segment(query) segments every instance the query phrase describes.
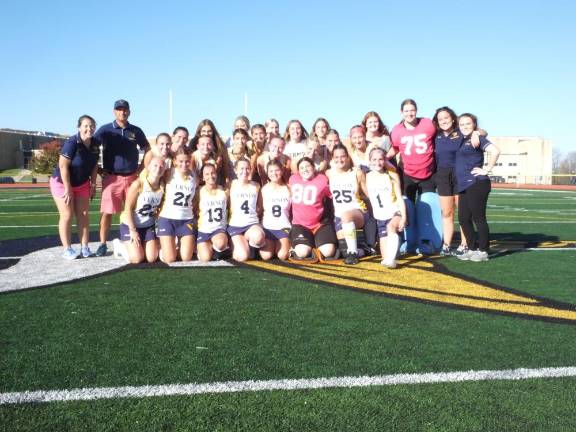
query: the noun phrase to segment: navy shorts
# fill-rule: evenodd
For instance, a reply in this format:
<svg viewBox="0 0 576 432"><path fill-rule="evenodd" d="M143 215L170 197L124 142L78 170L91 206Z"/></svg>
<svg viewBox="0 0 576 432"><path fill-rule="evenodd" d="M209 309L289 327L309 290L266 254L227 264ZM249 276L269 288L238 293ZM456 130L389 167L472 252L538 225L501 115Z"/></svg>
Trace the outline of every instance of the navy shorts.
<svg viewBox="0 0 576 432"><path fill-rule="evenodd" d="M393 218L397 216L401 216L402 215L398 212L394 214L392 218L385 220L380 220L376 219L379 238L382 238L387 236L387 227L389 223L392 219Z"/></svg>
<svg viewBox="0 0 576 432"><path fill-rule="evenodd" d="M197 243L201 243L209 241L211 241L212 237L217 234L222 233L226 233L226 230L222 229L218 229L210 233L206 233L198 231L197 236Z"/></svg>
<svg viewBox="0 0 576 432"><path fill-rule="evenodd" d="M158 237L167 236L178 237L191 236L195 236L195 231L193 223L194 223L193 219L183 220L179 220L160 217L156 223L156 233Z"/></svg>
<svg viewBox="0 0 576 432"><path fill-rule="evenodd" d="M140 242L146 242L157 239L155 231L155 225L150 225L152 226L141 228L136 229L140 238ZM129 227L125 224L121 223L119 227L120 235L120 239L123 241L129 241L131 240Z"/></svg>
<svg viewBox="0 0 576 432"><path fill-rule="evenodd" d="M334 227L336 232L341 231L342 229L342 222L340 217L335 216L334 219ZM364 224L365 226L368 219L369 219L369 215L368 212L363 212L361 211L363 210L358 210L360 211L363 213L364 219ZM361 229L359 228L357 227L357 229Z"/></svg>
<svg viewBox="0 0 576 432"><path fill-rule="evenodd" d="M273 241L275 241L280 240L284 238L288 238L290 232L290 228L288 228L277 230L271 230L264 228L265 235L266 239Z"/></svg>
<svg viewBox="0 0 576 432"><path fill-rule="evenodd" d="M453 168L439 168L435 174L434 179L438 195L441 196L454 196L458 195L457 188L456 180Z"/></svg>
<svg viewBox="0 0 576 432"><path fill-rule="evenodd" d="M253 226L258 224L252 224L242 227L228 226L227 231L230 236L231 237L244 234L245 232Z"/></svg>

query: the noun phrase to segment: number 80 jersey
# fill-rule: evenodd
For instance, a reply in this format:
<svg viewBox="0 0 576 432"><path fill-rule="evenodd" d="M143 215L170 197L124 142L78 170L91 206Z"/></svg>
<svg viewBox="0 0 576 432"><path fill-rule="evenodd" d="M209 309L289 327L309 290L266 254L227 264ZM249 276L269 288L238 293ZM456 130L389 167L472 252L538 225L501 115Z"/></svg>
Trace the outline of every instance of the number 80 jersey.
<svg viewBox="0 0 576 432"><path fill-rule="evenodd" d="M212 233L217 230L221 229L225 230L227 226L227 221L228 217L227 210L227 198L226 193L222 187L218 185L218 188L213 191L209 191L203 186L199 191L199 198L198 205L199 209L198 222L198 231L204 233Z"/></svg>

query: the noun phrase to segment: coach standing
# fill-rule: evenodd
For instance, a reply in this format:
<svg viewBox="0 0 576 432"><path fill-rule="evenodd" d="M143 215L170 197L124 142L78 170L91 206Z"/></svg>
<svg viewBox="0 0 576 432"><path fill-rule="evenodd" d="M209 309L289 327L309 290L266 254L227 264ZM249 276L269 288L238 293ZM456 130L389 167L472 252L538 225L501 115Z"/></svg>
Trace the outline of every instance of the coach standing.
<svg viewBox="0 0 576 432"><path fill-rule="evenodd" d="M104 256L107 252L106 241L111 224L112 216L122 211L128 188L135 179L139 163L139 149L146 151L149 145L145 135L140 128L129 123L130 107L128 101L120 99L115 102L113 111L115 119L112 123L106 124L99 128L95 135L102 143L102 166L103 170L100 233L100 244L96 252L96 256Z"/></svg>

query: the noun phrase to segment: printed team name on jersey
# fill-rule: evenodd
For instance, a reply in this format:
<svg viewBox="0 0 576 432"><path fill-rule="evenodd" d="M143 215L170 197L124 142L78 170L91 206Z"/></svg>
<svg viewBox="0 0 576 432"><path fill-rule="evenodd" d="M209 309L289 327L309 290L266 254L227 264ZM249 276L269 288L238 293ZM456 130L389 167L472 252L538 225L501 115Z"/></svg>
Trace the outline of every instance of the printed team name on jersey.
<svg viewBox="0 0 576 432"><path fill-rule="evenodd" d="M257 197L258 194L255 192L235 192L234 195L235 197L240 198L252 198Z"/></svg>
<svg viewBox="0 0 576 432"><path fill-rule="evenodd" d="M220 199L204 199L202 200L202 204L204 204L209 207L218 207L223 206L224 203L226 203L226 199L224 198Z"/></svg>
<svg viewBox="0 0 576 432"><path fill-rule="evenodd" d="M287 197L269 197L265 198L270 201L268 202L279 203L287 203L291 201L290 197L286 196Z"/></svg>
<svg viewBox="0 0 576 432"><path fill-rule="evenodd" d="M159 205L161 201L161 197L156 196L142 195L141 196L141 201L139 201L143 204L149 204L154 206L158 206Z"/></svg>
<svg viewBox="0 0 576 432"><path fill-rule="evenodd" d="M176 190L189 192L193 190L191 189L194 189L190 183L185 184L179 183L171 183L170 186L170 188Z"/></svg>

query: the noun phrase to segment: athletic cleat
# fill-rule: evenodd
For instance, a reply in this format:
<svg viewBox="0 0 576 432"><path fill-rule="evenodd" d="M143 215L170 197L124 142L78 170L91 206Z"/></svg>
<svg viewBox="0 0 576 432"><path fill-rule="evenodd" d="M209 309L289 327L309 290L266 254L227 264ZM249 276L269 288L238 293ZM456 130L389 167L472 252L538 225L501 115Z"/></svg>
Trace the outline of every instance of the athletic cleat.
<svg viewBox="0 0 576 432"><path fill-rule="evenodd" d="M78 253L72 247L68 247L64 252L62 256L62 258L66 259L67 260L73 260L77 258L78 257Z"/></svg>
<svg viewBox="0 0 576 432"><path fill-rule="evenodd" d="M358 264L359 261L357 252L348 252L344 260L344 263L348 265L353 265Z"/></svg>
<svg viewBox="0 0 576 432"><path fill-rule="evenodd" d="M487 261L489 260L488 255L489 254L485 251L475 250L477 251L473 251L469 259L470 261L477 262L482 262Z"/></svg>
<svg viewBox="0 0 576 432"><path fill-rule="evenodd" d="M444 244L440 252L440 255L443 256L450 256L454 255L454 250L448 245L446 245Z"/></svg>
<svg viewBox="0 0 576 432"><path fill-rule="evenodd" d="M88 245L85 245L81 247L81 254L83 258L87 258L92 256L93 255Z"/></svg>
<svg viewBox="0 0 576 432"><path fill-rule="evenodd" d="M475 251L472 251L468 249L464 250L459 254L456 255L456 259L457 258L460 260L466 261L470 260Z"/></svg>
<svg viewBox="0 0 576 432"><path fill-rule="evenodd" d="M390 269L394 269L397 268L397 262L394 260L390 261L382 260L381 263L381 265Z"/></svg>
<svg viewBox="0 0 576 432"><path fill-rule="evenodd" d="M106 255L107 253L107 247L106 243L101 243L98 247L95 253L95 256L100 257L102 257Z"/></svg>

